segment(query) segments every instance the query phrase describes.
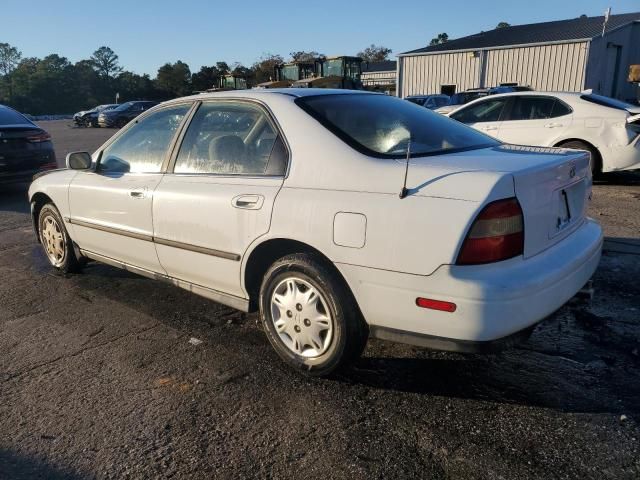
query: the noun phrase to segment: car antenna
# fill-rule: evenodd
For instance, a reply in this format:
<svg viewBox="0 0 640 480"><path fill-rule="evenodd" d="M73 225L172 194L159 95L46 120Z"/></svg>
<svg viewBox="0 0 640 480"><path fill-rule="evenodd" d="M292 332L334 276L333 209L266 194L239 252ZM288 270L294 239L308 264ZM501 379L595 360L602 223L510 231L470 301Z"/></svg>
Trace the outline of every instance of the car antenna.
<svg viewBox="0 0 640 480"><path fill-rule="evenodd" d="M407 185L407 181L408 169L410 160L411 152L411 140L409 139L408 141L407 150L404 179L403 186L399 195L400 200L401 199L405 198L408 194L409 192L406 186Z"/></svg>

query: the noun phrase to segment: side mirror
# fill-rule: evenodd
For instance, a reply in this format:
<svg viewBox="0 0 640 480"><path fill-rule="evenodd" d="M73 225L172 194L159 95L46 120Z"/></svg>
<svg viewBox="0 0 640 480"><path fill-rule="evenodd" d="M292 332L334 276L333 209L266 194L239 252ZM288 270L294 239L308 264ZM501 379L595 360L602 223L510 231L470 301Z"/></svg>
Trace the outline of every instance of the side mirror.
<svg viewBox="0 0 640 480"><path fill-rule="evenodd" d="M66 167L70 169L81 170L85 170L90 168L92 164L92 159L91 155L87 152L70 152L66 157Z"/></svg>

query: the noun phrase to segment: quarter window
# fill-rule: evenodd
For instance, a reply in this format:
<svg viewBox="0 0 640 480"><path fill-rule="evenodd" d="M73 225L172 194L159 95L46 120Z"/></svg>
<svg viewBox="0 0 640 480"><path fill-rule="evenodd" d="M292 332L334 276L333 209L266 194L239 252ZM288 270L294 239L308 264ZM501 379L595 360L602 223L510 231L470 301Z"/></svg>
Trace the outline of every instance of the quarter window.
<svg viewBox="0 0 640 480"><path fill-rule="evenodd" d="M190 124L179 151L174 170L176 173L223 174L266 175L284 175L287 161L286 149L282 140L265 113L260 107L240 102L211 102L202 104Z"/></svg>
<svg viewBox="0 0 640 480"><path fill-rule="evenodd" d="M467 107L451 115L452 118L466 124L470 124L482 122L495 122L499 120L502 112L506 103L506 99L491 99Z"/></svg>
<svg viewBox="0 0 640 480"><path fill-rule="evenodd" d="M160 172L168 148L181 122L191 106L190 104L182 104L157 111L138 121L129 128L103 151L99 166L99 171L109 173L156 173Z"/></svg>

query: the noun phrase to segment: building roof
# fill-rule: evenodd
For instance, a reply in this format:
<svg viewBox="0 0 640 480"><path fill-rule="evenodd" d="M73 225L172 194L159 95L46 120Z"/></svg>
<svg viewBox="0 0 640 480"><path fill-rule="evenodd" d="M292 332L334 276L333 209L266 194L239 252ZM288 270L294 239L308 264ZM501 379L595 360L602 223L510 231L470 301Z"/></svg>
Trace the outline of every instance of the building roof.
<svg viewBox="0 0 640 480"><path fill-rule="evenodd" d="M531 24L519 25L501 28L479 33L456 39L450 40L445 43L426 47L406 52L400 55L419 53L433 53L457 50L467 50L506 46L566 41L592 38L601 34L605 16L598 16ZM611 15L607 24L607 31L640 20L640 12Z"/></svg>
<svg viewBox="0 0 640 480"><path fill-rule="evenodd" d="M382 61L378 62L362 62L362 73L368 73L388 71L396 71L397 67L397 61Z"/></svg>

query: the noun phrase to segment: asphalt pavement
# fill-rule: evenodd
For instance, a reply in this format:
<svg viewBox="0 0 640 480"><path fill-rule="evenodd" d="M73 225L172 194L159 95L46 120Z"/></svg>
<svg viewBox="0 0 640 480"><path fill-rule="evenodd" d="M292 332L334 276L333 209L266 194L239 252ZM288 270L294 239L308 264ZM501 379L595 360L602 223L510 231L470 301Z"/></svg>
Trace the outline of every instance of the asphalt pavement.
<svg viewBox="0 0 640 480"><path fill-rule="evenodd" d="M590 213L604 224L607 241L602 261L595 277L593 302L572 302L538 327L528 341L509 351L492 355L466 355L437 352L371 340L361 361L352 369L331 379L304 379L280 362L257 324L257 316L240 313L177 288L92 262L80 275L59 275L50 268L32 233L24 187L0 191L0 479L161 478L333 478L574 479L640 479L640 176L628 174L607 177L596 185ZM60 157L70 150L93 150L114 131L72 128L65 122L46 122Z"/></svg>

